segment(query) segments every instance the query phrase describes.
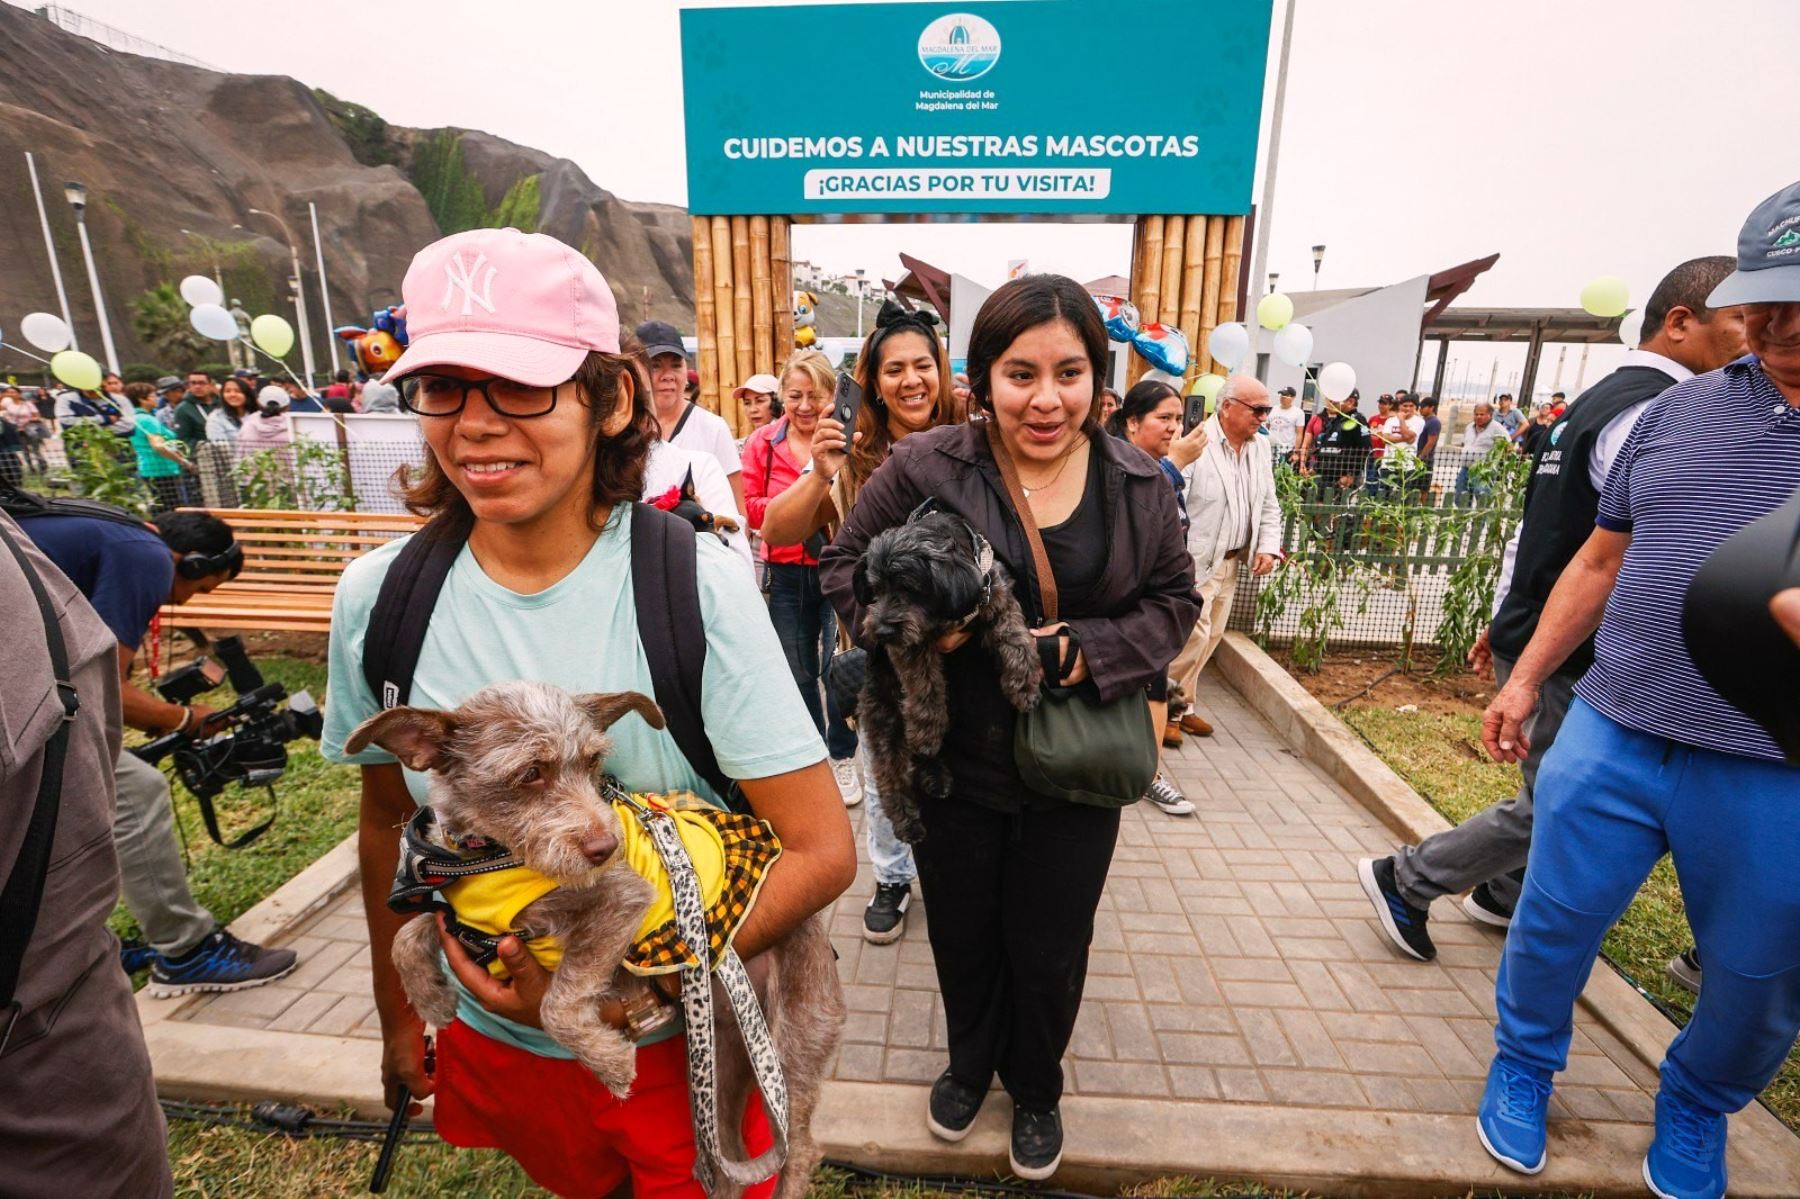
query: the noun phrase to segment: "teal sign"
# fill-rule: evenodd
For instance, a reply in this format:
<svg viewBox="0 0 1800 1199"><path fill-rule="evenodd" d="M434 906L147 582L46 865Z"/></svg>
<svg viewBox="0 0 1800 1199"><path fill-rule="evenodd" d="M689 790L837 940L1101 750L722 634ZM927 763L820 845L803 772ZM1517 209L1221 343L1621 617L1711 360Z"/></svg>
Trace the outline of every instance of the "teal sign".
<svg viewBox="0 0 1800 1199"><path fill-rule="evenodd" d="M1050 214L1245 213L1250 209L1273 0L1217 0L1149 6L1114 0L1016 0L1006 3L892 3L692 9L681 11L689 211L699 214L960 213Z"/></svg>

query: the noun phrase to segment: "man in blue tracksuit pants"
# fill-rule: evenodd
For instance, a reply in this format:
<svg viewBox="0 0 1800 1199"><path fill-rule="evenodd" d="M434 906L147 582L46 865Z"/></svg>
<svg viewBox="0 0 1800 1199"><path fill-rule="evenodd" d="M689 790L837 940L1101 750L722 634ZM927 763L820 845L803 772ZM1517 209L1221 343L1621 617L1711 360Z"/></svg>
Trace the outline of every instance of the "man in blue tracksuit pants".
<svg viewBox="0 0 1800 1199"><path fill-rule="evenodd" d="M1566 1065L1574 1002L1586 982L1602 940L1664 851L1672 855L1707 976L1693 1017L1666 1053L1644 1179L1664 1199L1713 1198L1725 1194L1726 1114L1744 1108L1773 1077L1800 1030L1800 888L1793 885L1800 854L1800 767L1787 765L1769 734L1706 684L1690 657L1680 626L1684 594L1700 563L1733 532L1779 507L1800 483L1800 182L1759 204L1739 236L1738 269L1706 300L1709 308L1743 305L1750 356L1666 390L1642 416L1617 458L1600 501L1595 530L1553 590L1534 636L1484 717L1484 740L1497 760L1519 760L1529 745L1519 728L1536 703L1539 686L1598 625L1594 661L1539 772L1529 866L1497 978L1497 1048L1477 1120L1482 1143L1502 1164L1529 1174L1544 1167L1551 1076Z"/></svg>

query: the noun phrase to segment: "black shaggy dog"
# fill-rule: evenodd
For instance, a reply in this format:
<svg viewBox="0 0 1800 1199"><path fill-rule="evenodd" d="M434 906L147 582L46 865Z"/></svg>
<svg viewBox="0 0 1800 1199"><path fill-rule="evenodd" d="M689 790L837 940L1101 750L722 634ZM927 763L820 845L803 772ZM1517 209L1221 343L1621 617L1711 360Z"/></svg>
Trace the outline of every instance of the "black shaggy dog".
<svg viewBox="0 0 1800 1199"><path fill-rule="evenodd" d="M1005 568L996 560L990 545L961 516L938 510L930 500L901 525L882 532L870 542L853 575L857 600L866 607L863 632L880 646L869 655L866 680L857 706L859 729L870 756L883 809L901 840L914 845L924 836L914 787L935 798L949 794L950 776L937 757L949 724L944 665L935 644L945 634L966 630L977 637L997 663L1003 693L1016 710L1027 711L1038 703L1043 665Z"/></svg>

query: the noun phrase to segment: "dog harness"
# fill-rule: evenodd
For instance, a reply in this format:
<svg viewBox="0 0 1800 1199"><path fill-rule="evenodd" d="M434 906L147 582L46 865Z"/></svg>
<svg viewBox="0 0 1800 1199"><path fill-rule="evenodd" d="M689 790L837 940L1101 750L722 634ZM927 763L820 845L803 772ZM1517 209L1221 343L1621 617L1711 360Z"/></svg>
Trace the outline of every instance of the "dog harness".
<svg viewBox="0 0 1800 1199"><path fill-rule="evenodd" d="M780 843L764 821L713 807L690 792L633 795L608 780L602 791L619 814L623 833L619 850L622 864L651 883L653 897L623 965L640 976L674 973L698 958L677 927L668 871L641 814L649 809L669 815L695 873L706 915L708 960L715 966L753 906L769 867L781 855ZM519 924L520 911L557 888L556 881L522 864L506 848L480 838L467 838L450 850L430 808L421 808L406 826L399 869L388 904L398 912L441 911L458 942L497 978L506 975L496 949L502 935L518 936L546 970L556 970L564 949L558 939Z"/></svg>
<svg viewBox="0 0 1800 1199"><path fill-rule="evenodd" d="M665 897L672 915L636 941L624 965L638 974L682 973L681 1000L686 1029L690 1097L696 1134L695 1179L711 1195L720 1176L735 1187L753 1186L779 1169L787 1154L789 1101L778 1054L747 971L730 941L753 905L768 867L780 856L780 843L765 821L713 808L686 791L665 796L631 794L607 777L601 791L619 813L627 836L622 848L647 840L661 869L652 913L661 913ZM507 848L480 838L465 838L455 850L445 847L432 809L422 807L405 826L396 877L388 902L397 913L444 911L448 930L475 960L494 970L500 936L511 932L537 952L533 942L554 940L505 921L487 930L464 921L442 892L479 879L521 871L550 886L503 881L499 889L506 897L499 907L514 916L532 900L553 890L555 883L525 868ZM716 974L735 1016L773 1133L773 1146L748 1163L726 1157L719 1138L716 1034L712 1014L713 978ZM715 895L709 902L689 846L695 820L715 830L726 867ZM626 848L627 862L636 869L641 858ZM696 955L689 947L705 944L710 952ZM702 857L711 834L702 834Z"/></svg>

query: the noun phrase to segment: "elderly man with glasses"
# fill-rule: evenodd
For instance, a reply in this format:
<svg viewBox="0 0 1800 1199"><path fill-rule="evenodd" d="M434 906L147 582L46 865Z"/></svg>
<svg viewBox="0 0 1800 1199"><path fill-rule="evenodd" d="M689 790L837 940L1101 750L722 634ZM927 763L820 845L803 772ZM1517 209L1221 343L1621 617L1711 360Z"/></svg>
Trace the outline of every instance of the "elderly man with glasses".
<svg viewBox="0 0 1800 1199"><path fill-rule="evenodd" d="M1250 375L1232 375L1220 389L1215 412L1207 418L1205 448L1188 470L1187 510L1189 514L1188 547L1194 558L1203 610L1188 641L1169 670L1189 704L1193 704L1198 677L1225 634L1242 563L1248 556L1253 575L1262 576L1274 568L1281 546L1281 516L1274 485L1270 439L1256 435L1273 408L1266 386ZM1191 710L1166 725L1163 744L1178 747L1184 734L1210 736L1213 726Z"/></svg>

